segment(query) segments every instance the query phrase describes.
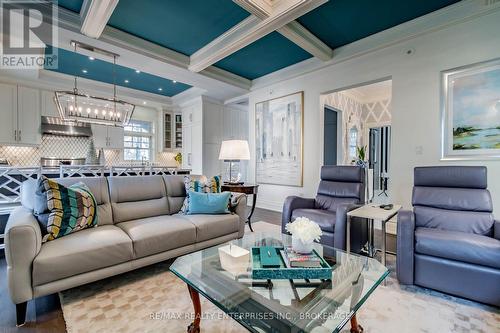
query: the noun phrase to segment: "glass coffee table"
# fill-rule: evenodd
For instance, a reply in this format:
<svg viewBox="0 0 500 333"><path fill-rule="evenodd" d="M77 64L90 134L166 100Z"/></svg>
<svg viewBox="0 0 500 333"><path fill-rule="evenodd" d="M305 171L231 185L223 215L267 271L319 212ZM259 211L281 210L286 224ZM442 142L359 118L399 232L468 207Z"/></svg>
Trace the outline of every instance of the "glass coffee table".
<svg viewBox="0 0 500 333"><path fill-rule="evenodd" d="M374 259L352 254L315 243L315 250L325 258L332 267L332 280L253 280L250 262L248 268L237 272L222 269L218 248L225 245L215 246L177 258L169 269L187 284L195 312L194 321L188 328L189 333L199 332L202 312L199 293L251 332L339 332L350 320L351 332L363 332L362 326L357 323L356 312L388 274L388 269ZM230 243L249 250L253 247L264 246L291 246L291 237L283 234L266 232L265 234L256 232Z"/></svg>

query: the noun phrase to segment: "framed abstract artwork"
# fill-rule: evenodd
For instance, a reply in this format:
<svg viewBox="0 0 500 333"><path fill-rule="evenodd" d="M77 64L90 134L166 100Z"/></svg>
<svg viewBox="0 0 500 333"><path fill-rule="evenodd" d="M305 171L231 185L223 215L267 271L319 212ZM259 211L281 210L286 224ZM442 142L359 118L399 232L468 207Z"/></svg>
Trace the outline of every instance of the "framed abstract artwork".
<svg viewBox="0 0 500 333"><path fill-rule="evenodd" d="M500 58L489 61L470 65L445 71L442 74L442 155L441 160L479 160L500 159Z"/></svg>
<svg viewBox="0 0 500 333"><path fill-rule="evenodd" d="M303 185L303 103L304 95L302 91L292 94L257 103L255 124L256 132L256 183L283 185L299 187Z"/></svg>

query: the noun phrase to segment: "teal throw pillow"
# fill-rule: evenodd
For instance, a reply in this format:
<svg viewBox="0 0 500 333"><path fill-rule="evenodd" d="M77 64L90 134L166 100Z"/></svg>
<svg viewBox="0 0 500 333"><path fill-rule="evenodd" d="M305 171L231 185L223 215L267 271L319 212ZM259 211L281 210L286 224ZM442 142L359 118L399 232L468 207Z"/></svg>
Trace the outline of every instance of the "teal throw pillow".
<svg viewBox="0 0 500 333"><path fill-rule="evenodd" d="M191 191L189 193L189 209L187 214L191 215L196 214L229 214L228 206L231 194L230 192L216 193L202 193Z"/></svg>

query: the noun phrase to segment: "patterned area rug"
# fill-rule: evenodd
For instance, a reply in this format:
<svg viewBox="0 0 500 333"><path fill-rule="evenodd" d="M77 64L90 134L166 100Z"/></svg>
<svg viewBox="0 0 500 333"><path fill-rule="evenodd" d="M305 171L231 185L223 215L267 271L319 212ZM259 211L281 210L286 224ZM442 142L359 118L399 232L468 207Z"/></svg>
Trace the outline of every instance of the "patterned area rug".
<svg viewBox="0 0 500 333"><path fill-rule="evenodd" d="M80 287L74 288L60 293L61 304L67 329L69 333L86 332L186 332L187 327L192 320L192 305L185 283L168 271L171 260ZM386 285L379 287L358 312L358 320L367 332L411 333L420 332L500 332L500 310L495 308L417 287L400 286L395 278L394 268L395 256L388 256L388 263L391 274L387 279ZM202 332L246 332L245 329L201 296L203 313ZM277 226L262 222L253 223L254 230L262 232L276 230ZM349 332L347 325L341 332Z"/></svg>

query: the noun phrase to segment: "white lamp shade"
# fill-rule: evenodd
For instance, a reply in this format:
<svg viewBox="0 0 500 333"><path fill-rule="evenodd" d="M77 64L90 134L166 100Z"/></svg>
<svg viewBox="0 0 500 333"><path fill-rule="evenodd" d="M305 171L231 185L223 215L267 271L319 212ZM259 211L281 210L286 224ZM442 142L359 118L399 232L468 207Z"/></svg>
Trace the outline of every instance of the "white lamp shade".
<svg viewBox="0 0 500 333"><path fill-rule="evenodd" d="M226 140L228 141L223 141L221 147L219 156L219 160L250 160L250 154L248 142L245 140Z"/></svg>

